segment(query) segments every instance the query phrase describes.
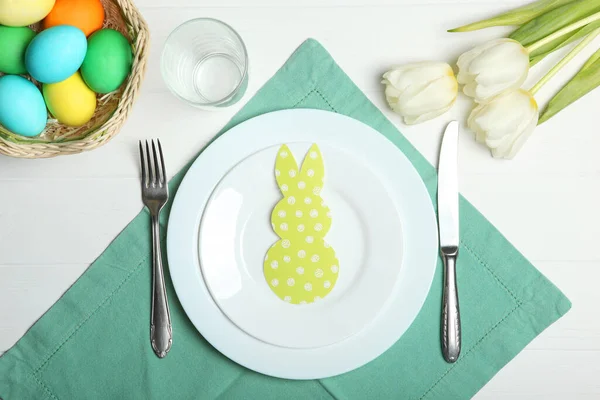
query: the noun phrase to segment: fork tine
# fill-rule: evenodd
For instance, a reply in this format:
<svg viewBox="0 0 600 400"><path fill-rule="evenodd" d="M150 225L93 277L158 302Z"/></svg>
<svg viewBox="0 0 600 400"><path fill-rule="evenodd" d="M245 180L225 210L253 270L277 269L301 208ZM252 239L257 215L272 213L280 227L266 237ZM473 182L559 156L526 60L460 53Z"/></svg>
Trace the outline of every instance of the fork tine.
<svg viewBox="0 0 600 400"><path fill-rule="evenodd" d="M157 152L154 139L151 140L152 146L152 152L154 164L154 169L155 185L159 187L162 182L161 183L160 172L160 166L158 160Z"/></svg>
<svg viewBox="0 0 600 400"><path fill-rule="evenodd" d="M158 147L160 158L161 165L162 167L161 171L162 175L162 184L166 184L166 171L165 164L163 156L162 147L160 142L159 139L157 139Z"/></svg>
<svg viewBox="0 0 600 400"><path fill-rule="evenodd" d="M150 148L147 139L145 143L146 147L146 155L148 164L149 174L149 185L147 186L155 186L155 169L153 164L152 163L152 158Z"/></svg>
<svg viewBox="0 0 600 400"><path fill-rule="evenodd" d="M143 148L141 140L140 139L139 144L140 159L141 165L141 172L142 186L147 187L148 183L147 178L147 170L146 159Z"/></svg>

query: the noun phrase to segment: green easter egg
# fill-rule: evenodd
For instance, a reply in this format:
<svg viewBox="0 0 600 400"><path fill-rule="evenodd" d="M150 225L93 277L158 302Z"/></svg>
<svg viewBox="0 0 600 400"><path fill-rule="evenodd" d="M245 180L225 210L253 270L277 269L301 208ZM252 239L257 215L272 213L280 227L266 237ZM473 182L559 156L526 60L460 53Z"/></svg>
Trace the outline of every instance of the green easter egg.
<svg viewBox="0 0 600 400"><path fill-rule="evenodd" d="M0 25L0 72L7 74L23 74L27 73L24 62L25 54L27 47L36 34L34 31L27 27L9 27Z"/></svg>
<svg viewBox="0 0 600 400"><path fill-rule="evenodd" d="M96 32L89 37L87 52L81 68L81 73L85 82L94 92L103 94L111 92L119 88L128 76L131 70L133 59L132 48L129 42L122 34L115 30L109 29L103 29Z"/></svg>

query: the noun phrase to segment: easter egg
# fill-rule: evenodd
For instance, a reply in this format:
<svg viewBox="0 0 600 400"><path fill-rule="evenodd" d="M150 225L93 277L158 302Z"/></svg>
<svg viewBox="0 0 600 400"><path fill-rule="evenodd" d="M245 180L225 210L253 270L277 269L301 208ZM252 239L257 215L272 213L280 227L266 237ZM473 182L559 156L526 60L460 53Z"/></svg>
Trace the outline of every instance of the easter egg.
<svg viewBox="0 0 600 400"><path fill-rule="evenodd" d="M125 80L131 70L133 58L131 46L129 42L122 34L115 30L109 29L103 29L92 34L88 40L88 49L85 58L81 67L81 73L84 80L89 87L94 91L98 93L108 93L118 89Z"/></svg>
<svg viewBox="0 0 600 400"><path fill-rule="evenodd" d="M105 14L103 6L100 0L56 0L56 4L52 10L44 20L43 25L44 29L60 25L72 25L82 30L86 36L102 28Z"/></svg>
<svg viewBox="0 0 600 400"><path fill-rule="evenodd" d="M44 130L47 120L47 115L46 108L42 95L37 87L33 83L22 77L14 75L6 75L0 78L0 124L13 133L29 137L37 136Z"/></svg>
<svg viewBox="0 0 600 400"><path fill-rule="evenodd" d="M0 0L0 25L19 27L27 26L40 21L46 17L50 12L55 4L55 0Z"/></svg>
<svg viewBox="0 0 600 400"><path fill-rule="evenodd" d="M62 82L43 85L43 96L49 111L60 123L71 126L81 126L88 122L94 114L96 106L96 95L84 82L79 72L77 72Z"/></svg>
<svg viewBox="0 0 600 400"><path fill-rule="evenodd" d="M85 57L87 46L87 41L85 36L81 30L72 26L65 25L61 25L42 31L32 40L27 49L25 55L25 65L27 70L32 77L38 81L44 83L54 83L59 82L73 75L80 67Z"/></svg>
<svg viewBox="0 0 600 400"><path fill-rule="evenodd" d="M24 62L26 49L29 44L35 35L34 31L27 27L14 27L0 26L0 72L8 74L23 74L27 73Z"/></svg>

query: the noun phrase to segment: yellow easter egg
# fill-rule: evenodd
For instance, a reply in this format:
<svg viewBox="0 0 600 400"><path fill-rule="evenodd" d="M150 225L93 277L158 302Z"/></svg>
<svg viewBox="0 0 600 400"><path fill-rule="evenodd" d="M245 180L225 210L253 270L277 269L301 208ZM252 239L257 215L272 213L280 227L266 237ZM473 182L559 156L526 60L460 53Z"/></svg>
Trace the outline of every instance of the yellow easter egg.
<svg viewBox="0 0 600 400"><path fill-rule="evenodd" d="M50 12L55 4L55 0L0 0L0 25L11 26L16 27L27 26L38 22L45 18Z"/></svg>
<svg viewBox="0 0 600 400"><path fill-rule="evenodd" d="M81 126L88 122L94 114L96 107L96 94L90 89L86 85L78 71L72 76L61 82L43 85L43 95L49 111L60 123L71 126Z"/></svg>

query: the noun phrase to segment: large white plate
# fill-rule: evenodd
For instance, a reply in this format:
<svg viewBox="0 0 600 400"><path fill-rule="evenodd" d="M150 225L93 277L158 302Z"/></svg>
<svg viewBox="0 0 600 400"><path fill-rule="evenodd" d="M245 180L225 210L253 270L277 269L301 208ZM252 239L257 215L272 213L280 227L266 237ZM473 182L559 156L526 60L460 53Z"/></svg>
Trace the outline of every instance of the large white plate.
<svg viewBox="0 0 600 400"><path fill-rule="evenodd" d="M410 325L421 308L430 288L437 260L437 233L435 216L429 195L417 172L403 154L383 136L368 126L345 116L316 110L286 110L263 115L247 121L233 128L210 145L193 164L179 188L170 214L167 243L170 272L178 297L188 316L199 331L215 348L234 361L258 372L278 377L294 379L315 379L340 374L357 368L377 357L397 341ZM231 168L254 153L276 145L294 142L313 142L336 148L353 155L371 168L386 185L401 185L404 193L398 201L404 239L403 263L398 272L393 294L375 319L368 327L340 342L324 347L299 349L277 346L260 340L240 329L223 313L211 296L202 276L198 251L199 227L205 207L214 189Z"/></svg>
<svg viewBox="0 0 600 400"><path fill-rule="evenodd" d="M272 209L282 196L275 182L274 163L280 145L266 148L250 155L228 172L215 189L204 211L200 231L200 261L204 279L219 308L240 328L255 337L268 343L293 348L312 348L333 344L353 335L368 326L378 315L393 292L402 262L402 233L397 201L402 197L404 189L397 181L387 186L369 166L362 163L352 154L326 144L320 144L325 170L325 182L321 196L332 211L332 226L325 239L335 250L339 263L338 280L331 293L318 302L304 305L292 305L280 300L270 289L263 272L263 260L268 249L279 239L270 225ZM312 143L297 142L288 145L300 164ZM296 285L304 278L305 270L297 272L294 267L288 267Z"/></svg>

